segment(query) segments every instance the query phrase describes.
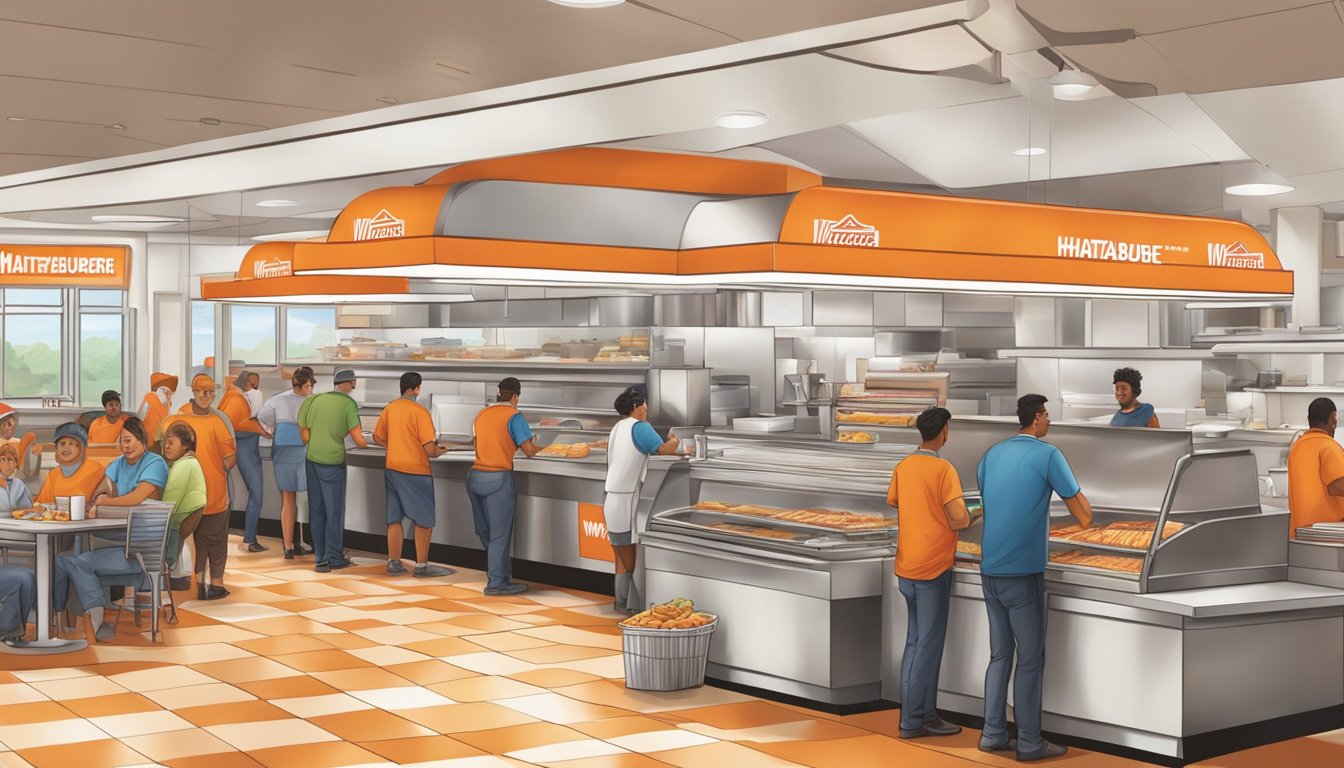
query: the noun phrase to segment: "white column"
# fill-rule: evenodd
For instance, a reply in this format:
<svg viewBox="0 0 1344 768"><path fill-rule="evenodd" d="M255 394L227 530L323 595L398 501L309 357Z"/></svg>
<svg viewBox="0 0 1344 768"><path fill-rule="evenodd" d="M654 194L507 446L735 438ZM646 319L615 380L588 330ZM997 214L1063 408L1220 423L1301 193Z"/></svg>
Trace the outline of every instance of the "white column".
<svg viewBox="0 0 1344 768"><path fill-rule="evenodd" d="M1284 268L1294 272L1294 290L1291 327L1320 325L1322 242L1323 211L1317 206L1281 208L1273 210L1272 230L1276 252Z"/></svg>

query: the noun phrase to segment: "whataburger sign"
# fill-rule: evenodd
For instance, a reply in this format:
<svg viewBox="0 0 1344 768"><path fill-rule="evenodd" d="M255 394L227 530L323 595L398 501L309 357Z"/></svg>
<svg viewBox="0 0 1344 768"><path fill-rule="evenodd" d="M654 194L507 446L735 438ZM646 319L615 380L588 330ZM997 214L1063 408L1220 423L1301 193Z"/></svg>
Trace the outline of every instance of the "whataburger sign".
<svg viewBox="0 0 1344 768"><path fill-rule="evenodd" d="M129 276L129 249L124 246L97 245L93 246L36 245L0 244L0 281L7 285L69 286L127 288Z"/></svg>

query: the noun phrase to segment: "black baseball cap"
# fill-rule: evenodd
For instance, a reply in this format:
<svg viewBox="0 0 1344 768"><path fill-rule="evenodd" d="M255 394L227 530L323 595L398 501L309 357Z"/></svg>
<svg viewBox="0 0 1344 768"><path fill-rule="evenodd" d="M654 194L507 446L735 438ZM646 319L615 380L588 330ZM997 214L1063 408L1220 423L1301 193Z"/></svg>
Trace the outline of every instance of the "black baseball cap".
<svg viewBox="0 0 1344 768"><path fill-rule="evenodd" d="M114 390L107 390L102 393L101 400L102 405L106 406L110 402L114 401L121 402L121 394Z"/></svg>
<svg viewBox="0 0 1344 768"><path fill-rule="evenodd" d="M521 394L521 383L516 377L506 377L501 379L498 385L498 390L502 393Z"/></svg>

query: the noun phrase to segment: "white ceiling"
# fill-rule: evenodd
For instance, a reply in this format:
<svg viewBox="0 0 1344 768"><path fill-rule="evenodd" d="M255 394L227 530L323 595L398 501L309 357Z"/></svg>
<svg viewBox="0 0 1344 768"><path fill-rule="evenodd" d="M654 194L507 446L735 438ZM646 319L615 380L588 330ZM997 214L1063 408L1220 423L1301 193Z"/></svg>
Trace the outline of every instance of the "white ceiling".
<svg viewBox="0 0 1344 768"><path fill-rule="evenodd" d="M418 182L445 166L474 159L585 144L603 144L790 161L836 179L1010 199L1239 217L1263 226L1273 206L1310 205L1344 211L1344 3L1297 0L837 0L632 0L614 8L578 11L541 0L384 0L378 3L238 0L229 4L72 0L60 3L12 3L0 10L2 114L31 121L0 120L0 224L91 228L90 215L115 211L180 216L190 221L157 230L245 241L258 234L325 228L333 211L368 188ZM1222 193L1225 163L1262 162L1297 185L1296 192L1270 198L1231 198ZM1082 101L1055 101L1045 80L1062 60L1096 75L1103 85ZM712 126L714 114L743 107L765 111L772 119L760 128L735 132ZM299 200L298 208L257 208L267 197ZM1049 153L1027 159L1010 153L1025 146L1046 147ZM403 102L385 108L379 96Z"/></svg>

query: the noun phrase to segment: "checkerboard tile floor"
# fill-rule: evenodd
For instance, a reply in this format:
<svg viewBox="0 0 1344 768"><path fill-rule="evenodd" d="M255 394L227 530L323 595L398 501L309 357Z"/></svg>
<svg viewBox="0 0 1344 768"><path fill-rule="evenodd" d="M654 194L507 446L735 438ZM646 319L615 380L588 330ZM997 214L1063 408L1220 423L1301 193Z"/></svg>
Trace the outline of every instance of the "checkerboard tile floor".
<svg viewBox="0 0 1344 768"><path fill-rule="evenodd" d="M158 645L126 616L114 641L60 656L0 656L0 766L7 768L104 768L161 764L173 768L412 766L419 768L496 768L537 765L559 768L737 768L899 766L942 768L1015 765L1015 761L976 751L977 732L967 730L955 738L897 741L898 713L889 710L842 718L709 687L663 695L625 690L617 620L604 596L534 585L531 593L503 599L482 596L483 574L468 570L435 581L387 576L377 557L356 557L357 566L334 574L315 574L308 560L284 561L275 541L267 553L241 554L233 537L225 601L184 603ZM1247 768L1269 765L1344 765L1344 730L1237 753L1198 764L1210 768ZM1140 765L1133 761L1076 749L1056 762L1077 768Z"/></svg>

